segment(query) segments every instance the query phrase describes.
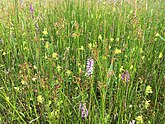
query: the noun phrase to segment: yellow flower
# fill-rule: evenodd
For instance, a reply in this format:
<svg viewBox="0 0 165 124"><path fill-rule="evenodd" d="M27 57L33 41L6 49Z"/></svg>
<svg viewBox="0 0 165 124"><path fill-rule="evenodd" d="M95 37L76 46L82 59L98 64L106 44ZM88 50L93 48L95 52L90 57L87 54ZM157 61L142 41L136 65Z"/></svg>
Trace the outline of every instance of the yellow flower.
<svg viewBox="0 0 165 124"><path fill-rule="evenodd" d="M19 91L19 87L14 87L14 89L18 92Z"/></svg>
<svg viewBox="0 0 165 124"><path fill-rule="evenodd" d="M50 46L49 42L46 42L45 47L47 50Z"/></svg>
<svg viewBox="0 0 165 124"><path fill-rule="evenodd" d="M48 58L46 54L45 57L46 60Z"/></svg>
<svg viewBox="0 0 165 124"><path fill-rule="evenodd" d="M42 95L38 95L37 100L39 103L43 103L43 99Z"/></svg>
<svg viewBox="0 0 165 124"><path fill-rule="evenodd" d="M57 68L58 72L59 71L61 70L61 66L58 65Z"/></svg>
<svg viewBox="0 0 165 124"><path fill-rule="evenodd" d="M142 56L142 60L144 60L145 56Z"/></svg>
<svg viewBox="0 0 165 124"><path fill-rule="evenodd" d="M78 68L80 74L82 71L81 67Z"/></svg>
<svg viewBox="0 0 165 124"><path fill-rule="evenodd" d="M143 122L143 118L141 114L139 117L138 115L135 119L137 122L137 124L142 124Z"/></svg>
<svg viewBox="0 0 165 124"><path fill-rule="evenodd" d="M115 54L120 54L121 52L121 50L116 48L115 50Z"/></svg>
<svg viewBox="0 0 165 124"><path fill-rule="evenodd" d="M110 41L113 42L114 40L114 38L110 38Z"/></svg>
<svg viewBox="0 0 165 124"><path fill-rule="evenodd" d="M156 37L159 37L161 35L158 33L156 33Z"/></svg>
<svg viewBox="0 0 165 124"><path fill-rule="evenodd" d="M26 84L27 83L23 80L21 81L22 85Z"/></svg>
<svg viewBox="0 0 165 124"><path fill-rule="evenodd" d="M52 57L53 58L57 60L58 58L58 54L53 52Z"/></svg>
<svg viewBox="0 0 165 124"><path fill-rule="evenodd" d="M82 45L79 49L83 51L84 49L84 47Z"/></svg>
<svg viewBox="0 0 165 124"><path fill-rule="evenodd" d="M121 66L119 71L121 72L125 70L124 69L123 66Z"/></svg>
<svg viewBox="0 0 165 124"><path fill-rule="evenodd" d="M36 70L37 70L37 66L35 65L32 67Z"/></svg>
<svg viewBox="0 0 165 124"><path fill-rule="evenodd" d="M116 38L117 43L119 40L119 38Z"/></svg>
<svg viewBox="0 0 165 124"><path fill-rule="evenodd" d="M133 69L133 65L131 65L130 68L131 71Z"/></svg>
<svg viewBox="0 0 165 124"><path fill-rule="evenodd" d="M162 58L163 55L162 52L159 54L159 58Z"/></svg>
<svg viewBox="0 0 165 124"><path fill-rule="evenodd" d="M105 60L106 60L106 56L102 56L102 59Z"/></svg>
<svg viewBox="0 0 165 124"><path fill-rule="evenodd" d="M130 14L134 13L133 12L133 10L130 10Z"/></svg>
<svg viewBox="0 0 165 124"><path fill-rule="evenodd" d="M6 52L3 52L2 55L5 56L6 54Z"/></svg>
<svg viewBox="0 0 165 124"><path fill-rule="evenodd" d="M98 39L102 40L102 36L100 35L99 34Z"/></svg>
<svg viewBox="0 0 165 124"><path fill-rule="evenodd" d="M48 33L46 27L42 33L45 35L49 34Z"/></svg>
<svg viewBox="0 0 165 124"><path fill-rule="evenodd" d="M41 41L45 41L44 40L43 36L42 38L40 38Z"/></svg>
<svg viewBox="0 0 165 124"><path fill-rule="evenodd" d="M37 78L32 78L32 82L33 80L35 83L36 79Z"/></svg>
<svg viewBox="0 0 165 124"><path fill-rule="evenodd" d="M148 85L146 88L145 93L147 96L149 93L153 93L152 88L152 87Z"/></svg>
<svg viewBox="0 0 165 124"><path fill-rule="evenodd" d="M145 109L147 109L148 108L150 104L150 100L146 100L145 103Z"/></svg>
<svg viewBox="0 0 165 124"><path fill-rule="evenodd" d="M90 42L88 45L89 49L92 49L92 44Z"/></svg>
<svg viewBox="0 0 165 124"><path fill-rule="evenodd" d="M69 75L73 72L69 70L67 70L66 74Z"/></svg>

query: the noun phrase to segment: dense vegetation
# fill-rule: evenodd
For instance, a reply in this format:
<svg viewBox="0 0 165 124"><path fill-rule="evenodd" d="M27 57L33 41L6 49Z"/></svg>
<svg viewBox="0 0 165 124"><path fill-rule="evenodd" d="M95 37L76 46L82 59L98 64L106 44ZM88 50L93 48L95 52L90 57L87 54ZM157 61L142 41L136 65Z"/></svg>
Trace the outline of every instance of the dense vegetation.
<svg viewBox="0 0 165 124"><path fill-rule="evenodd" d="M165 27L165 2L161 1L148 0L138 0L137 3L127 1L117 2L98 0L63 0L59 1L47 0L30 0L32 1L17 0L9 1L3 0L0 3L0 94L0 123L4 124L7 123L28 123L77 124L81 123L85 124L135 124L161 124L165 123L165 100Z"/></svg>

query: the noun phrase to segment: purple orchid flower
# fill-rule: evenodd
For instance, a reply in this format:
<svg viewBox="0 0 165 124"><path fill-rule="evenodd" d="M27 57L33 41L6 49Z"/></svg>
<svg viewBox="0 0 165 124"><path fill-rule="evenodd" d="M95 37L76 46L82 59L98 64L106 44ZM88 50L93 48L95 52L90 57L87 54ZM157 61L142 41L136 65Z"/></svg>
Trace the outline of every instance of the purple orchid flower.
<svg viewBox="0 0 165 124"><path fill-rule="evenodd" d="M83 104L81 103L80 102L79 109L81 112L81 117L84 119L88 117L88 111L86 107L86 103Z"/></svg>
<svg viewBox="0 0 165 124"><path fill-rule="evenodd" d="M124 82L129 82L130 78L130 75L128 71L126 69L126 71L122 73L121 78Z"/></svg>

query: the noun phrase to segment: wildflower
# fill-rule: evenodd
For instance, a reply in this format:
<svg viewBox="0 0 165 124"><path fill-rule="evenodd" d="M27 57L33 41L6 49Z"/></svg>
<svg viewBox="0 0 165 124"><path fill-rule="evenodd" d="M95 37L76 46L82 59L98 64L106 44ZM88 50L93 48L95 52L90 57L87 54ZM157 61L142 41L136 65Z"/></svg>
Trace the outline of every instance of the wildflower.
<svg viewBox="0 0 165 124"><path fill-rule="evenodd" d="M35 83L36 79L35 77L31 79L33 80L31 81L34 81Z"/></svg>
<svg viewBox="0 0 165 124"><path fill-rule="evenodd" d="M37 70L37 66L35 65L32 67L36 70Z"/></svg>
<svg viewBox="0 0 165 124"><path fill-rule="evenodd" d="M143 122L143 118L141 114L139 117L138 115L135 119L137 122L137 124L142 124Z"/></svg>
<svg viewBox="0 0 165 124"><path fill-rule="evenodd" d="M61 70L61 66L58 65L57 68L58 72L59 71Z"/></svg>
<svg viewBox="0 0 165 124"><path fill-rule="evenodd" d="M122 72L121 79L125 82L129 82L130 79L130 75L128 71L126 70L123 74Z"/></svg>
<svg viewBox="0 0 165 124"><path fill-rule="evenodd" d="M156 37L159 37L161 35L158 33L156 33Z"/></svg>
<svg viewBox="0 0 165 124"><path fill-rule="evenodd" d="M146 100L145 103L145 109L147 109L148 108L150 104L150 100Z"/></svg>
<svg viewBox="0 0 165 124"><path fill-rule="evenodd" d="M114 40L114 38L110 38L110 41L113 42Z"/></svg>
<svg viewBox="0 0 165 124"><path fill-rule="evenodd" d="M131 65L130 68L131 71L133 69L133 65Z"/></svg>
<svg viewBox="0 0 165 124"><path fill-rule="evenodd" d="M88 45L89 49L92 49L92 44L90 42Z"/></svg>
<svg viewBox="0 0 165 124"><path fill-rule="evenodd" d="M106 56L102 56L102 59L105 60L106 60Z"/></svg>
<svg viewBox="0 0 165 124"><path fill-rule="evenodd" d="M47 50L50 46L49 42L46 42L45 47Z"/></svg>
<svg viewBox="0 0 165 124"><path fill-rule="evenodd" d="M43 37L39 39L41 40L39 41L45 41Z"/></svg>
<svg viewBox="0 0 165 124"><path fill-rule="evenodd" d="M162 52L159 54L159 58L162 58L163 55Z"/></svg>
<svg viewBox="0 0 165 124"><path fill-rule="evenodd" d="M42 33L45 35L49 34L48 33L46 27Z"/></svg>
<svg viewBox="0 0 165 124"><path fill-rule="evenodd" d="M43 99L42 95L38 95L37 100L39 103L43 103Z"/></svg>
<svg viewBox="0 0 165 124"><path fill-rule="evenodd" d="M6 52L3 52L2 55L5 56L6 54Z"/></svg>
<svg viewBox="0 0 165 124"><path fill-rule="evenodd" d="M132 122L131 120L129 124L135 124L135 120L132 120Z"/></svg>
<svg viewBox="0 0 165 124"><path fill-rule="evenodd" d="M22 85L27 84L23 79L22 82L21 80Z"/></svg>
<svg viewBox="0 0 165 124"><path fill-rule="evenodd" d="M58 57L58 54L53 52L52 57L53 59L54 57L57 61Z"/></svg>
<svg viewBox="0 0 165 124"><path fill-rule="evenodd" d="M119 40L119 38L116 38L117 43Z"/></svg>
<svg viewBox="0 0 165 124"><path fill-rule="evenodd" d="M84 47L82 45L79 49L83 51L84 49Z"/></svg>
<svg viewBox="0 0 165 124"><path fill-rule="evenodd" d="M48 59L48 56L46 54L44 58L47 59Z"/></svg>
<svg viewBox="0 0 165 124"><path fill-rule="evenodd" d="M92 75L93 71L94 64L94 60L92 58L88 58L87 61L86 70L87 68L86 72L88 76Z"/></svg>
<svg viewBox="0 0 165 124"><path fill-rule="evenodd" d="M98 39L102 40L102 36L100 35L99 34Z"/></svg>
<svg viewBox="0 0 165 124"><path fill-rule="evenodd" d="M66 73L68 75L70 75L72 72L73 71L67 70Z"/></svg>
<svg viewBox="0 0 165 124"><path fill-rule="evenodd" d="M115 54L120 54L121 52L121 50L116 48L115 50Z"/></svg>
<svg viewBox="0 0 165 124"><path fill-rule="evenodd" d="M14 89L18 92L19 91L19 87L14 87Z"/></svg>
<svg viewBox="0 0 165 124"><path fill-rule="evenodd" d="M81 67L78 68L79 73L83 72L82 71Z"/></svg>
<svg viewBox="0 0 165 124"><path fill-rule="evenodd" d="M81 116L83 119L88 117L88 111L86 107L86 103L83 104L81 103L80 102L79 109L81 112Z"/></svg>
<svg viewBox="0 0 165 124"><path fill-rule="evenodd" d="M32 5L32 2L30 5L30 12L33 16L34 10L34 9Z"/></svg>
<svg viewBox="0 0 165 124"><path fill-rule="evenodd" d="M119 71L121 72L125 70L124 69L123 66L121 66Z"/></svg>
<svg viewBox="0 0 165 124"><path fill-rule="evenodd" d="M153 93L152 88L152 87L148 85L146 88L145 93L147 96L149 93Z"/></svg>

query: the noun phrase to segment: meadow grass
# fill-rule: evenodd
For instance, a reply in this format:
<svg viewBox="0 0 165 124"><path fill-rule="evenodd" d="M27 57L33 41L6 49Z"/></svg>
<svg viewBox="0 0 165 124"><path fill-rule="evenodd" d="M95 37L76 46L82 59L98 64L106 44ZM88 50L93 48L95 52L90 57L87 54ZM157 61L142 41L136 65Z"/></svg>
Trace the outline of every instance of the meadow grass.
<svg viewBox="0 0 165 124"><path fill-rule="evenodd" d="M165 15L164 9L165 3L160 0L155 1L141 0L137 1L135 9L135 3L131 2L116 2L99 0L63 0L59 1L47 0L33 0L29 1L21 0L5 1L0 2L0 102L0 123L25 123L80 124L134 124L133 120L138 124L161 124L165 123L165 100L165 38ZM93 67L90 66L89 59L94 63Z"/></svg>

